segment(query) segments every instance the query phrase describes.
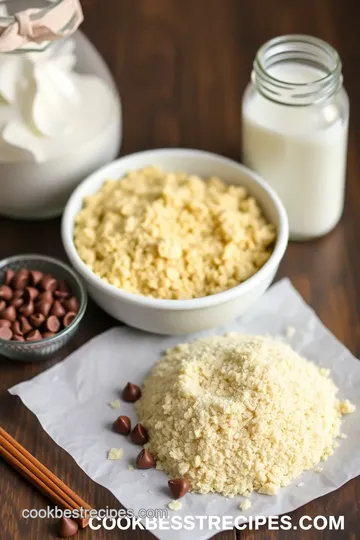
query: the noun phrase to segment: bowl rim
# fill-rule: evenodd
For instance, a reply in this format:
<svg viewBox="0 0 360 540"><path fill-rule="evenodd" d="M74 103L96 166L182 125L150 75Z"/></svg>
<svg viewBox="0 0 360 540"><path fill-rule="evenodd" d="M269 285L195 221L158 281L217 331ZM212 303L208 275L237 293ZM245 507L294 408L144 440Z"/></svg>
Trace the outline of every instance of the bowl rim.
<svg viewBox="0 0 360 540"><path fill-rule="evenodd" d="M256 173L239 163L229 158L214 153L201 150L177 148L161 148L150 150L141 151L123 156L111 162L95 171L81 182L73 192L66 204L61 223L61 235L64 248L71 263L84 279L94 287L103 291L114 298L144 307L167 310L194 310L224 303L239 295L247 292L255 286L267 275L277 268L285 252L288 243L289 233L288 218L284 206L276 192ZM174 154L178 156L199 157L208 158L229 166L248 176L252 181L260 186L271 201L277 213L279 221L278 233L274 249L268 261L252 276L240 284L221 292L202 297L182 300L153 298L128 292L107 283L88 268L79 255L75 247L73 239L73 231L74 219L69 218L73 210L73 206L78 205L80 194L86 185L91 186L103 173L105 182L108 168L119 166L124 161L131 158L139 158L164 155L170 157Z"/></svg>
<svg viewBox="0 0 360 540"><path fill-rule="evenodd" d="M57 340L57 338L65 336L68 333L73 329L74 325L80 323L85 313L88 301L86 289L78 275L70 266L58 259L45 255L33 253L22 254L8 257L0 260L0 269L1 269L12 263L20 261L25 261L33 258L41 261L48 262L60 267L68 272L76 282L81 292L80 307L76 316L69 326L63 329L53 336L39 340L28 342L15 342L1 338L0 339L0 343L13 344L19 347L23 347L29 349L34 345L43 344L47 344L53 341Z"/></svg>

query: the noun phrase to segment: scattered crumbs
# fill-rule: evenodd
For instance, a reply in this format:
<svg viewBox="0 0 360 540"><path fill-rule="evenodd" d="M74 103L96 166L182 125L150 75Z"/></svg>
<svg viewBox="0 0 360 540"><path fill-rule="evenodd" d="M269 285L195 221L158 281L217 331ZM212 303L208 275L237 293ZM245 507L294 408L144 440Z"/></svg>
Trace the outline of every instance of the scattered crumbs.
<svg viewBox="0 0 360 540"><path fill-rule="evenodd" d="M128 466L128 470L131 471L135 471L135 469L130 463Z"/></svg>
<svg viewBox="0 0 360 540"><path fill-rule="evenodd" d="M149 495L150 494L153 494L153 491L152 490L148 490Z"/></svg>
<svg viewBox="0 0 360 540"><path fill-rule="evenodd" d="M347 435L343 433L340 433L339 436L340 439L347 439Z"/></svg>
<svg viewBox="0 0 360 540"><path fill-rule="evenodd" d="M350 402L347 398L346 400L340 402L340 410L341 414L348 414L352 413L356 410L356 406L351 403Z"/></svg>
<svg viewBox="0 0 360 540"><path fill-rule="evenodd" d="M120 408L120 404L121 406L120 400L115 400L111 402L110 401L109 405L112 409L116 409Z"/></svg>
<svg viewBox="0 0 360 540"><path fill-rule="evenodd" d="M147 478L147 474L145 473L141 473L141 477L142 476L145 478Z"/></svg>
<svg viewBox="0 0 360 540"><path fill-rule="evenodd" d="M250 500L247 499L240 503L239 508L240 510L245 511L249 509L250 509L252 504Z"/></svg>
<svg viewBox="0 0 360 540"><path fill-rule="evenodd" d="M244 497L249 497L251 493L250 491L245 491L243 494Z"/></svg>
<svg viewBox="0 0 360 540"><path fill-rule="evenodd" d="M113 448L109 450L108 455L108 460L118 460L122 459L123 455L123 449L121 448Z"/></svg>
<svg viewBox="0 0 360 540"><path fill-rule="evenodd" d="M312 470L315 470L313 471L318 473L322 472L323 468L324 467L319 466L317 467L316 467Z"/></svg>
<svg viewBox="0 0 360 540"><path fill-rule="evenodd" d="M182 505L182 503L181 502L177 500L174 500L168 503L169 510L170 509L174 511L177 511L181 509Z"/></svg>
<svg viewBox="0 0 360 540"><path fill-rule="evenodd" d="M303 487L304 486L304 482L299 482L297 485L297 487Z"/></svg>
<svg viewBox="0 0 360 540"><path fill-rule="evenodd" d="M286 329L285 334L286 332L286 337L290 339L295 336L296 331L295 327L292 326L288 326Z"/></svg>

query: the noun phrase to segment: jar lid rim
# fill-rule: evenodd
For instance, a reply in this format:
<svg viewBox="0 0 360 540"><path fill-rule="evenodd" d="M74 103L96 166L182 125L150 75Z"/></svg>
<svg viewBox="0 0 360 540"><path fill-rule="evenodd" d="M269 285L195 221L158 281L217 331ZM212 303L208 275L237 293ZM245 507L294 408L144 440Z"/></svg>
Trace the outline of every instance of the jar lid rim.
<svg viewBox="0 0 360 540"><path fill-rule="evenodd" d="M290 34L271 39L261 46L256 54L253 66L252 80L262 94L269 99L280 103L298 105L305 105L325 99L339 90L342 85L342 64L339 54L330 44L319 38L304 34ZM268 72L270 67L284 62L295 62L318 68L324 75L307 82L284 80Z"/></svg>

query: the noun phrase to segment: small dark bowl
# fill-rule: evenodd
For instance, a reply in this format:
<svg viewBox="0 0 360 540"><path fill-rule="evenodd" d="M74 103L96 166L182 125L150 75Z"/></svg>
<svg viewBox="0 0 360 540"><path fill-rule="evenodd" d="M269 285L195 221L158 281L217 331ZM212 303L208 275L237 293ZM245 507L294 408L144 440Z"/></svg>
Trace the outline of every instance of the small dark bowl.
<svg viewBox="0 0 360 540"><path fill-rule="evenodd" d="M55 336L32 342L19 342L8 340L0 339L0 354L14 360L26 362L45 360L65 345L74 335L77 331L86 309L87 303L87 294L83 284L74 271L66 264L56 259L46 256L34 254L27 254L12 257L5 259L0 262L0 284L4 283L6 269L11 269L15 271L24 268L31 270L40 270L47 274L51 274L58 279L64 279L70 287L72 294L78 298L80 306L78 313L70 325L56 334Z"/></svg>

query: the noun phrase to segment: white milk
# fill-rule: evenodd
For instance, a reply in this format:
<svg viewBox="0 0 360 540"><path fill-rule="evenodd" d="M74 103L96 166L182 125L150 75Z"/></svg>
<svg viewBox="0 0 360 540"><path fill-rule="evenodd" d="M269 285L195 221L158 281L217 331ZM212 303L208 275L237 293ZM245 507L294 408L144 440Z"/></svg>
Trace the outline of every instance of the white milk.
<svg viewBox="0 0 360 540"><path fill-rule="evenodd" d="M348 127L348 114L342 114L341 103L345 103L347 109L347 95L343 89L334 97L324 103L302 106L285 105L270 101L249 85L245 92L243 103L243 159L245 164L260 174L276 191L284 204L288 214L291 238L300 240L320 236L327 233L336 225L342 214L344 194ZM306 64L283 62L267 69L267 73L278 80L297 84L314 82L325 76L325 73Z"/></svg>

